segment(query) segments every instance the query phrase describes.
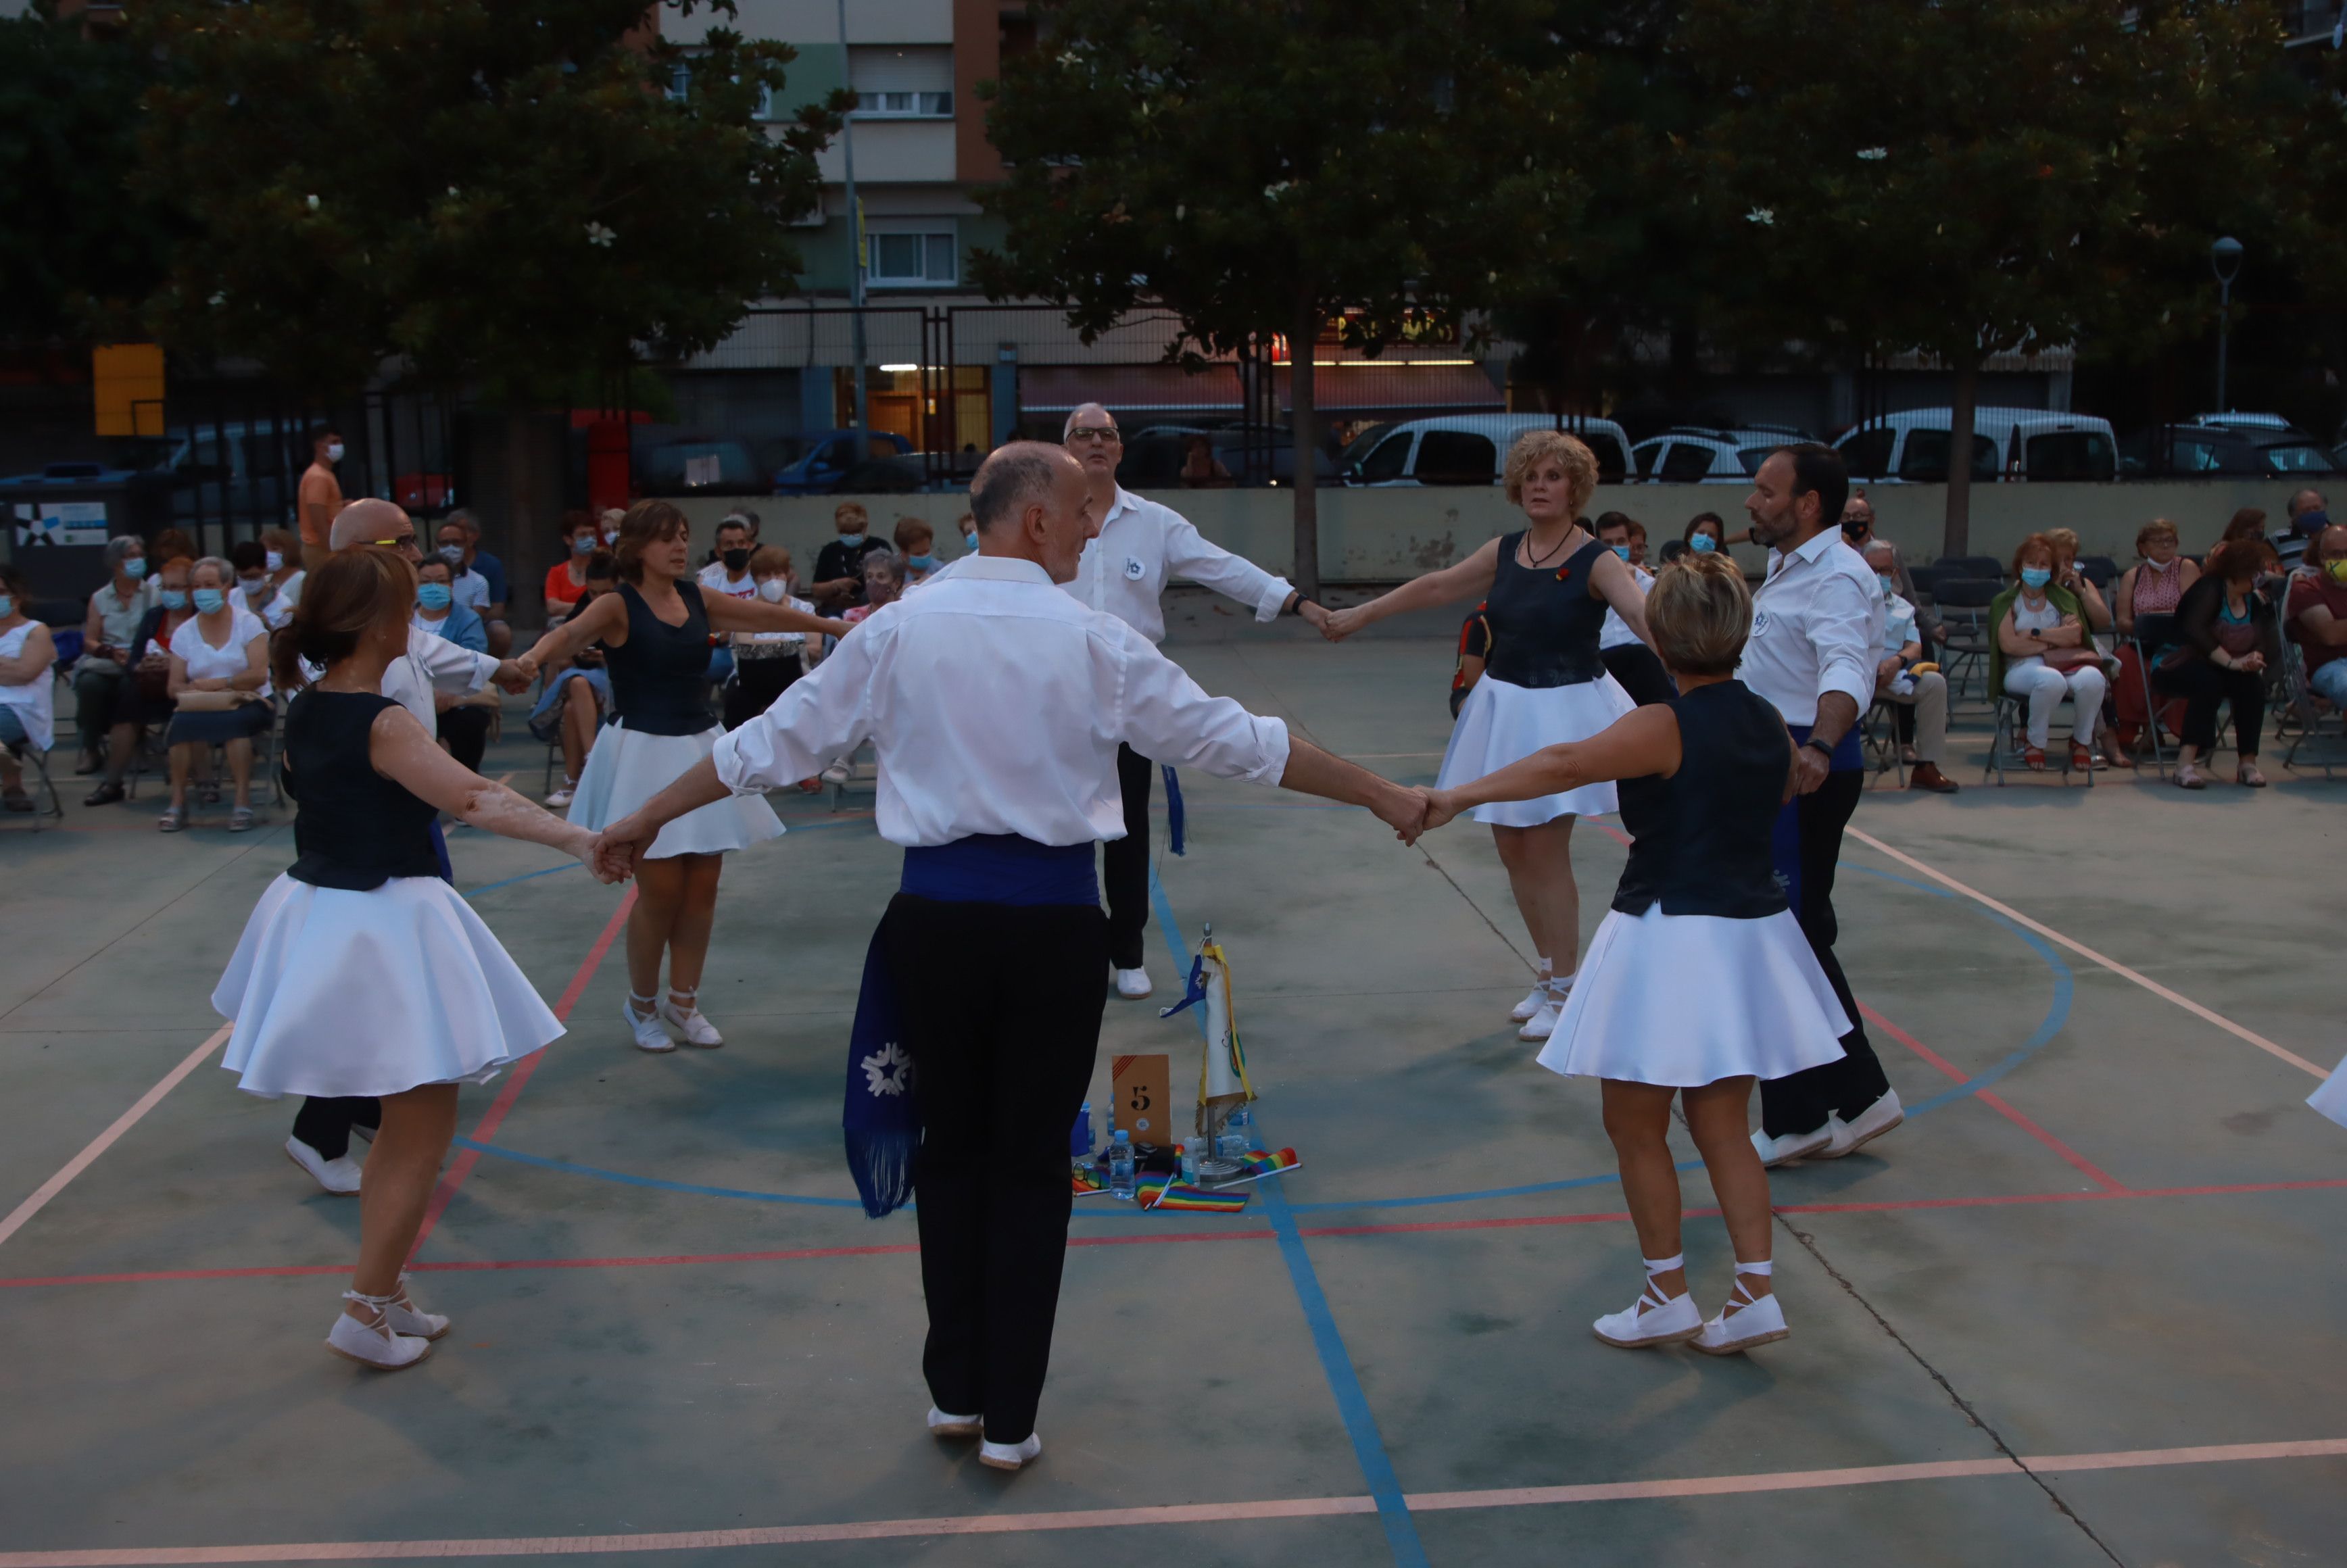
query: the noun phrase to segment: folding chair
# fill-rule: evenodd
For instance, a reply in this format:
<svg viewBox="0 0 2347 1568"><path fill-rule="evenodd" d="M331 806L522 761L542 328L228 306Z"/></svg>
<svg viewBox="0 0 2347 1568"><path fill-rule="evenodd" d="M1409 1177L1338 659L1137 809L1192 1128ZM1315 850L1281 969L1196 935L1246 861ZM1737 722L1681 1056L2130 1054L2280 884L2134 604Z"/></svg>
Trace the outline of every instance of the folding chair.
<svg viewBox="0 0 2347 1568"><path fill-rule="evenodd" d="M11 743L7 748L10 755L29 772L36 786L30 793L36 810L29 815L34 831L42 831L42 817L47 816L62 823L65 816L60 799L48 770L47 760L49 752L34 748L28 742ZM39 804L42 790L46 790L49 804L45 811ZM0 815L11 818L20 814L6 813Z"/></svg>
<svg viewBox="0 0 2347 1568"><path fill-rule="evenodd" d="M2287 732L2291 742L2282 760L2284 768L2294 768L2301 751L2311 743L2318 748L2320 759L2312 764L2321 767L2327 779L2332 778L2334 766L2347 765L2347 716L2321 698L2311 688L2301 647L2288 638L2284 640L2282 667L2283 701L2277 710L2276 738L2279 742Z"/></svg>
<svg viewBox="0 0 2347 1568"><path fill-rule="evenodd" d="M2026 700L2000 692L1993 694L1994 723L1987 764L1983 770L1983 784L1993 772L2000 787L2004 785L2008 768L2026 769L2023 753L2026 727ZM2094 786L2094 768L2074 770L2070 759L2070 747L2065 739L2063 743L2047 746L2049 769L2061 773L2065 788L2073 771L2084 772L2088 788ZM2067 696L2063 700L2075 708L2075 697ZM2049 725L2049 742L2052 738L2053 725Z"/></svg>
<svg viewBox="0 0 2347 1568"><path fill-rule="evenodd" d="M1861 746L1870 772L1877 777L1884 772L1896 772L1899 787L1906 788L1906 774L1898 736L1898 712L1901 705L1878 693L1860 721Z"/></svg>
<svg viewBox="0 0 2347 1568"><path fill-rule="evenodd" d="M1981 683L1984 696L1995 696L1985 690L1992 629L1987 622L1987 610L2002 589L1999 582L1992 579L1942 577L1935 586L1934 598L1947 638L1940 661L1948 682L1951 704L1963 699L1967 684L1976 678Z"/></svg>

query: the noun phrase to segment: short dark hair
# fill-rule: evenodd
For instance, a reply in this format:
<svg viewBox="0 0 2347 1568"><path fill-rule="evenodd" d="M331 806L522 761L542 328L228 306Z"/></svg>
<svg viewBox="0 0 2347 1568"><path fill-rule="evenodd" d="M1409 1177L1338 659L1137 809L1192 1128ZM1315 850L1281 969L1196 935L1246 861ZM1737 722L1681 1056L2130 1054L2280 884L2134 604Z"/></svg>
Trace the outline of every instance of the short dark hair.
<svg viewBox="0 0 2347 1568"><path fill-rule="evenodd" d="M1820 520L1837 525L1848 498L1850 485L1847 466L1840 451L1819 443L1806 442L1778 446L1769 456L1787 455L1793 465L1795 478L1792 494L1796 502L1802 494L1816 493L1820 498Z"/></svg>
<svg viewBox="0 0 2347 1568"><path fill-rule="evenodd" d="M1631 525L1631 519L1626 514L1617 510L1611 510L1602 513L1594 519L1591 532L1602 536L1607 529L1619 527L1624 529L1626 534Z"/></svg>
<svg viewBox="0 0 2347 1568"><path fill-rule="evenodd" d="M258 539L240 540L231 548L230 559L240 574L248 570L266 569L266 550Z"/></svg>
<svg viewBox="0 0 2347 1568"><path fill-rule="evenodd" d="M1014 442L999 448L981 464L969 489L971 511L980 533L987 532L1033 499L1049 497L1058 465L1067 460L1066 448L1038 442Z"/></svg>

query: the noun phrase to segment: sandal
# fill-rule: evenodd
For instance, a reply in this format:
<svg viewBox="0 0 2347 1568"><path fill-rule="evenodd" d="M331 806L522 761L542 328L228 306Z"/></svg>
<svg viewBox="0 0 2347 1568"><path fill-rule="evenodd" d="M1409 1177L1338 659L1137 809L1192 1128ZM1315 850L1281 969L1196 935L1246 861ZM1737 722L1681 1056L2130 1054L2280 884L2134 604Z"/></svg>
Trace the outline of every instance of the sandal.
<svg viewBox="0 0 2347 1568"><path fill-rule="evenodd" d="M2206 789L2208 785L2208 780L2193 764L2179 764L2172 776L2174 784L2179 788L2197 791Z"/></svg>
<svg viewBox="0 0 2347 1568"><path fill-rule="evenodd" d="M2086 745L2074 741L2071 744L2069 755L2069 764L2072 770L2091 772L2104 764Z"/></svg>
<svg viewBox="0 0 2347 1568"><path fill-rule="evenodd" d="M2242 764L2237 774L2237 783L2246 787L2258 788L2267 787L2268 782L2255 764Z"/></svg>
<svg viewBox="0 0 2347 1568"><path fill-rule="evenodd" d="M186 826L186 816L184 807L172 806L166 809L158 819L159 831L169 833L181 832Z"/></svg>
<svg viewBox="0 0 2347 1568"><path fill-rule="evenodd" d="M228 828L231 833L241 833L250 831L256 825L257 816L253 810L248 806L240 805L234 808L230 818Z"/></svg>
<svg viewBox="0 0 2347 1568"><path fill-rule="evenodd" d="M118 783L104 783L96 787L84 800L85 806L97 806L119 802L127 798L124 785Z"/></svg>
<svg viewBox="0 0 2347 1568"><path fill-rule="evenodd" d="M2047 763L2045 754L2042 747L2029 746L2024 749L2024 764L2030 771L2044 772L2047 770Z"/></svg>

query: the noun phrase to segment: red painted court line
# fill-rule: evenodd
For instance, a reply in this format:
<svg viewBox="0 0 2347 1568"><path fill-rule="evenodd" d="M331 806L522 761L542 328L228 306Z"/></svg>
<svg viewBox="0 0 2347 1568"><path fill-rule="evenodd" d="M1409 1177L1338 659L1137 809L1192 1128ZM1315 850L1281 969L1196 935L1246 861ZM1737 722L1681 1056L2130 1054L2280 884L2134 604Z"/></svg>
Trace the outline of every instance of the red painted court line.
<svg viewBox="0 0 2347 1568"><path fill-rule="evenodd" d="M1862 1213L2244 1194L2347 1188L2347 1178L2197 1186L1777 1205L1779 1214ZM459 1260L414 1263L413 1273L619 1268L793 1261L917 1253L916 1243L857 1246L754 1251L713 1254L507 1260ZM1626 1223L1627 1212L1615 1212L1307 1227L1299 1233L1308 1237L1347 1237ZM175 1270L0 1278L0 1289L32 1287L313 1276L348 1273L347 1264ZM1070 1247L1166 1245L1276 1239L1269 1228L1075 1237ZM1717 1215L1717 1208L1686 1209L1688 1219Z"/></svg>
<svg viewBox="0 0 2347 1568"><path fill-rule="evenodd" d="M2117 1194L2129 1189L1991 1091L1977 1091L1973 1097L1998 1112L2106 1191ZM1956 1067L1869 1005L1861 1002L1859 1009L1869 1020L1961 1085L1972 1081Z"/></svg>
<svg viewBox="0 0 2347 1568"><path fill-rule="evenodd" d="M557 1019L567 1023L568 1018L626 922L637 897L637 888L631 881L607 924L551 1010ZM412 1263L481 1157L477 1150L465 1149L436 1185L409 1256ZM545 1047L517 1062L508 1081L471 1132L472 1142L491 1142L522 1091L545 1058Z"/></svg>

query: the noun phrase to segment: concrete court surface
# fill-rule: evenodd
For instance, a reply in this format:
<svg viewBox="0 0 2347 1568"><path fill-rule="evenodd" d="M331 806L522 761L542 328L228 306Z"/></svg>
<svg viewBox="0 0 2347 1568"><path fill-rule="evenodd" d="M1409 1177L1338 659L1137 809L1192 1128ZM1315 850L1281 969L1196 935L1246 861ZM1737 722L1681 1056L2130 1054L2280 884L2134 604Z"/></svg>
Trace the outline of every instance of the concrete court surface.
<svg viewBox="0 0 2347 1568"><path fill-rule="evenodd" d="M456 1325L425 1367L393 1378L359 1370L320 1348L357 1233L356 1204L320 1195L278 1152L292 1107L241 1097L210 1057L171 1081L218 1027L207 996L254 897L291 857L291 829L155 835L156 789L38 836L0 824L0 1208L49 1194L0 1242L0 1567L547 1553L582 1563L1079 1563L1116 1553L1193 1563L2347 1563L2347 1135L2301 1103L2340 1049L2332 887L2347 786L2312 776L2191 796L2149 781L1977 786L1977 723L1958 746L1959 797L1870 794L1850 839L1840 884L1843 958L1911 1122L1856 1157L1778 1173L1778 1281L1795 1335L1743 1359L1609 1349L1586 1327L1635 1295L1640 1274L1591 1083L1545 1073L1504 1016L1527 982L1525 943L1486 832L1461 822L1406 850L1366 814L1188 775L1188 855L1163 854L1151 1006L1110 1002L1095 1102L1113 1052L1171 1051L1178 1096L1196 1067L1194 1026L1154 1016L1204 921L1229 946L1266 1140L1306 1159L1235 1216L1145 1214L1080 1200L1037 1465L1007 1479L926 1438L912 1218L865 1219L838 1157L843 1045L866 938L897 875L861 784L844 811L777 796L793 833L729 865L703 999L727 1048L643 1057L617 1021L624 969L608 943L623 898L543 849L456 832L457 882L573 1028L529 1068L466 1094L449 1203L418 1255L417 1296ZM1448 627L1424 623L1335 648L1183 596L1171 647L1200 679L1398 778L1430 779L1447 734ZM1623 852L1603 821L1579 829L1585 930L1601 918ZM1726 1293L1731 1260L1715 1217L1687 1226L1691 1278L1707 1308ZM487 767L534 789L544 755L513 722Z"/></svg>

